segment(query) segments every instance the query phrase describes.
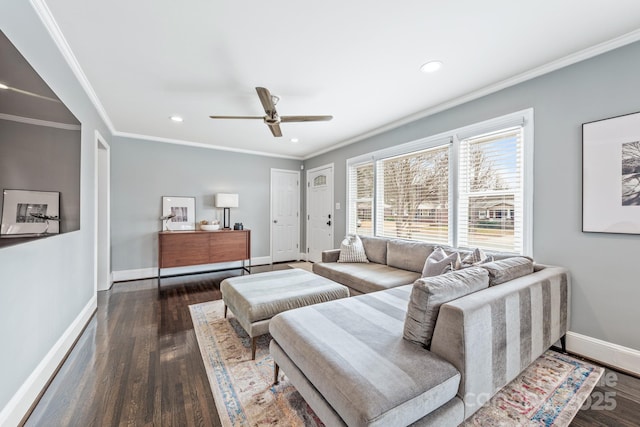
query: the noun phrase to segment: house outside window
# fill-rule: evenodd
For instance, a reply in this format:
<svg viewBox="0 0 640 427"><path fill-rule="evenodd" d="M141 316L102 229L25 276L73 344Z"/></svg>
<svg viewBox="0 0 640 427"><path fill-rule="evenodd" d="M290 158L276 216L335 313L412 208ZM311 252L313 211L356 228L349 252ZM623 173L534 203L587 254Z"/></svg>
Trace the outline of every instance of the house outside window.
<svg viewBox="0 0 640 427"><path fill-rule="evenodd" d="M347 161L348 193L347 225L349 233L416 240L467 248L480 247L484 249L531 255L533 128L533 110L530 109L354 158Z"/></svg>

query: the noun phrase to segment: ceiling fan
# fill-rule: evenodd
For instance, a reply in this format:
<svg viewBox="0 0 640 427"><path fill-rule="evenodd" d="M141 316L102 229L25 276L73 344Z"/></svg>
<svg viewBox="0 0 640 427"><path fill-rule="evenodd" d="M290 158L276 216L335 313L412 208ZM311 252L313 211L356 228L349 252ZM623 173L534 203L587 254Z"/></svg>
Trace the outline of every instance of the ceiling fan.
<svg viewBox="0 0 640 427"><path fill-rule="evenodd" d="M330 115L317 115L279 116L275 106L280 99L276 96L272 95L269 90L263 87L255 87L266 114L263 116L227 116L213 115L209 118L216 119L262 119L271 131L274 137L281 137L282 133L280 127L280 123L295 122L322 121L328 121L334 118Z"/></svg>

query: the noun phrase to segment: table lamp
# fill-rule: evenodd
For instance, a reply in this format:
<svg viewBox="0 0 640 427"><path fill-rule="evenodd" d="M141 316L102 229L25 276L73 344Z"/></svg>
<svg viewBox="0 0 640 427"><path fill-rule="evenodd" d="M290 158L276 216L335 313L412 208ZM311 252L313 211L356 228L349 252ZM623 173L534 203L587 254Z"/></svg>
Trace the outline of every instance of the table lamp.
<svg viewBox="0 0 640 427"><path fill-rule="evenodd" d="M223 208L223 229L230 229L230 208L238 208L239 194L221 193L217 193L215 196L215 206L218 208Z"/></svg>

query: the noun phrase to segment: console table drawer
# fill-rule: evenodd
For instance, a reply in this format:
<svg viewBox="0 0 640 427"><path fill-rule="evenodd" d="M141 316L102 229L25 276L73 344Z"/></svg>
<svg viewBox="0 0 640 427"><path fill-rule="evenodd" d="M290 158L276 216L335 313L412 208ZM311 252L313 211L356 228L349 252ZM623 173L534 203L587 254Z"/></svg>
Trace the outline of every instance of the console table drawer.
<svg viewBox="0 0 640 427"><path fill-rule="evenodd" d="M179 234L165 234L160 236L160 264L161 268L167 268L203 264L209 263L209 239L207 235L201 234L197 234L185 236L181 233Z"/></svg>

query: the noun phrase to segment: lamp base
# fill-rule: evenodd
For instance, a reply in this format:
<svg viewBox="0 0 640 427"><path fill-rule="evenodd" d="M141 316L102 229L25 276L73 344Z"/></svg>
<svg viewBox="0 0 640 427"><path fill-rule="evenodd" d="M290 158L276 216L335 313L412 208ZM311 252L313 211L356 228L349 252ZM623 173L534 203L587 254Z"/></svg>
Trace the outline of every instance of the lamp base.
<svg viewBox="0 0 640 427"><path fill-rule="evenodd" d="M230 229L230 208L223 208L223 229Z"/></svg>

